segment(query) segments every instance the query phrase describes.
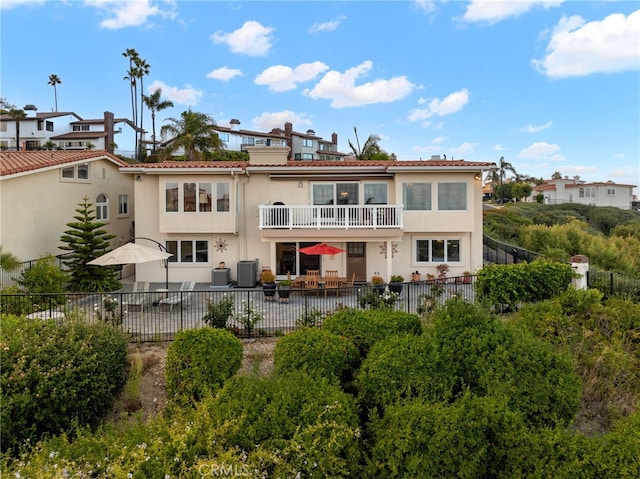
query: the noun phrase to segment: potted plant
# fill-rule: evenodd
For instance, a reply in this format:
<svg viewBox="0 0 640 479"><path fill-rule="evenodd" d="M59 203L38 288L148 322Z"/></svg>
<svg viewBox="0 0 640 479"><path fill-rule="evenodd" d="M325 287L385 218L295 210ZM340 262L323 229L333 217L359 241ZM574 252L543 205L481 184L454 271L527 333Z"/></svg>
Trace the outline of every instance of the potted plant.
<svg viewBox="0 0 640 479"><path fill-rule="evenodd" d="M278 282L278 295L280 299L288 299L290 295L291 292L292 282L290 279L283 279Z"/></svg>
<svg viewBox="0 0 640 479"><path fill-rule="evenodd" d="M375 290L378 294L382 294L384 292L385 286L384 282L384 278L377 273L374 273L374 274L371 279L371 283L373 286L374 292Z"/></svg>
<svg viewBox="0 0 640 479"><path fill-rule="evenodd" d="M444 282L445 279L450 268L448 264L444 263L437 266L436 265L436 269L438 272L438 278L440 282Z"/></svg>
<svg viewBox="0 0 640 479"><path fill-rule="evenodd" d="M399 294L402 292L404 277L400 275L392 275L390 278L389 285L389 289L393 292Z"/></svg>
<svg viewBox="0 0 640 479"><path fill-rule="evenodd" d="M273 300L276 290L277 285L275 280L275 276L271 270L272 269L263 269L260 276L260 280L262 285L264 295L266 300L269 301Z"/></svg>
<svg viewBox="0 0 640 479"><path fill-rule="evenodd" d="M463 274L462 279L462 283L465 284L471 284L473 273L469 271L465 271L461 274Z"/></svg>
<svg viewBox="0 0 640 479"><path fill-rule="evenodd" d="M426 283L427 285L431 285L435 283L435 275L431 274L432 273L427 273L426 278Z"/></svg>
<svg viewBox="0 0 640 479"><path fill-rule="evenodd" d="M416 270L416 271L411 273L411 281L415 283L417 283L421 281L421 274L420 272Z"/></svg>

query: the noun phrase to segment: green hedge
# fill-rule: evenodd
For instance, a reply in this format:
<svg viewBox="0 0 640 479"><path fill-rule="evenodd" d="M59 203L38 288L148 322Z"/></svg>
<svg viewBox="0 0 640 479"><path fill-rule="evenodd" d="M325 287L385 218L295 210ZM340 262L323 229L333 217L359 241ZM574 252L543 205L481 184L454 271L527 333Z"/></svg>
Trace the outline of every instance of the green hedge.
<svg viewBox="0 0 640 479"><path fill-rule="evenodd" d="M418 316L401 311L379 310L367 310L345 309L336 312L326 317L323 323L323 329L335 334L350 338L359 350L361 359L365 357L372 346L378 341L390 335L404 333L417 335L422 334L422 325Z"/></svg>
<svg viewBox="0 0 640 479"><path fill-rule="evenodd" d="M358 351L350 339L332 333L328 331L314 328L304 328L288 334L278 340L274 352L274 366L277 373L289 373L295 371L304 371L310 374L326 378L331 382L338 382L343 379L347 379L357 365L359 357Z"/></svg>
<svg viewBox="0 0 640 479"><path fill-rule="evenodd" d="M201 328L203 329L181 331L177 333L167 352L165 372L167 392L168 398L178 404L187 404L196 402L216 392L228 378L235 374L241 365L243 353L241 341L228 331L214 328Z"/></svg>
<svg viewBox="0 0 640 479"><path fill-rule="evenodd" d="M16 450L26 439L33 443L45 433L56 433L69 428L75 422L82 424L91 423L103 415L110 407L119 388L124 384L127 362L126 358L128 339L125 334L104 323L90 324L77 320L61 324L53 320L32 321L21 317L2 315L0 319L0 359L2 366L0 381L2 392L0 399L0 414L2 426L2 451Z"/></svg>
<svg viewBox="0 0 640 479"><path fill-rule="evenodd" d="M503 311L504 308L515 309L523 303L533 303L551 298L564 292L570 284L574 274L569 264L544 261L536 261L532 263L522 263L507 265L490 264L482 268L477 274L475 286L478 300L487 302L492 308Z"/></svg>

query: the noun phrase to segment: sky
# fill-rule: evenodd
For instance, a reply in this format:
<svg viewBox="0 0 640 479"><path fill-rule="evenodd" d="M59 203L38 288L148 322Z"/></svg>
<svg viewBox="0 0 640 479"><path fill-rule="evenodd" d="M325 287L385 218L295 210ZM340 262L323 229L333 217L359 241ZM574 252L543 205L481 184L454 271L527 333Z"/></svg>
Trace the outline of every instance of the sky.
<svg viewBox="0 0 640 479"><path fill-rule="evenodd" d="M503 157L521 174L547 179L555 172L588 180L640 185L640 9L638 1L519 0L515 1L314 1L0 0L0 96L18 107L34 103L40 112L54 111L54 90L47 80L54 73L62 80L57 87L58 111L72 111L84 118L101 118L105 110L131 119L131 101L125 50L133 48L151 67L143 82L145 95L161 88L163 100L172 100L174 107L157 113L156 128L188 109L210 115L218 125L228 126L231 119L239 119L241 129L267 132L290 121L297 132L312 130L326 140L337 132L340 152L350 153L349 140L363 142L371 134L379 135L381 148L403 160L427 159L436 154L452 159L497 162ZM151 138L151 121L148 112L143 120ZM134 149L132 145L117 144L120 149Z"/></svg>

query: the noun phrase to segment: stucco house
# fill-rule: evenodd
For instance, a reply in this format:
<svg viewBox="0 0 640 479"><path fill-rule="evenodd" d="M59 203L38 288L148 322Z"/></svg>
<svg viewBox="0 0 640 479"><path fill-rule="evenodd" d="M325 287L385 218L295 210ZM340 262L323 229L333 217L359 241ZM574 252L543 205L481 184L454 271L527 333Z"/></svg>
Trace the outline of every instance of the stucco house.
<svg viewBox="0 0 640 479"><path fill-rule="evenodd" d="M105 229L116 237L112 244L115 248L128 241L133 230L134 180L132 176L120 173L119 169L128 164L105 151L72 151L52 150L48 151L0 152L0 243L4 251L12 253L23 261L34 260L46 254L56 255L65 252L59 249L61 236L67 228L66 224L75 220L76 210L85 196L95 206L97 219L106 223Z"/></svg>
<svg viewBox="0 0 640 479"><path fill-rule="evenodd" d="M482 266L482 178L484 173L496 167L495 163L434 159L423 161L298 161L289 159L291 150L287 145L246 146L250 161L188 162L173 161L123 166L119 170L134 177L135 197L136 236L149 238L162 244L174 255L169 264L170 282L188 281L210 282L217 264L224 262L233 280L237 282L241 267L254 264L258 270L269 265L278 278L303 276L308 269L336 269L345 277L355 276L357 281L368 281L375 272L388 279L393 274L400 274L408 280L413 271L436 274L436 266L446 262L450 267L449 276L477 270ZM163 264L137 264L136 276L139 281L160 281L164 276ZM328 256L304 255L299 248L322 242L344 249L344 253Z"/></svg>
<svg viewBox="0 0 640 479"><path fill-rule="evenodd" d="M633 190L637 185L615 183L611 181L603 182L588 182L581 180L579 176L569 177L546 180L542 184L533 186L532 196L534 200L538 194L542 194L544 204L576 203L602 207L606 206L624 209L630 209L634 199Z"/></svg>

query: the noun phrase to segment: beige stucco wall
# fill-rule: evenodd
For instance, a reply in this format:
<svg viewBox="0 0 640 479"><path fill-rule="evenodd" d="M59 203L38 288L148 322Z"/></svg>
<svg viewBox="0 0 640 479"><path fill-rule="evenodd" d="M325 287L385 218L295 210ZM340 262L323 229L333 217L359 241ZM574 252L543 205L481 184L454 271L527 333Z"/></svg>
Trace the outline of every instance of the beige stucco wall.
<svg viewBox="0 0 640 479"><path fill-rule="evenodd" d="M62 180L60 167L44 170L40 170L17 176L3 177L0 183L0 243L5 251L13 253L22 261L37 259L48 253L55 255L65 252L59 249L61 236L68 228L65 224L75 221L76 209L86 195L94 206L96 197L100 193L106 194L109 199L109 219L105 228L109 233L117 235L112 244L115 248L128 240L134 208L133 182L131 176L121 174L117 166L107 160L89 161L89 182ZM118 217L118 194L129 194L129 216Z"/></svg>

